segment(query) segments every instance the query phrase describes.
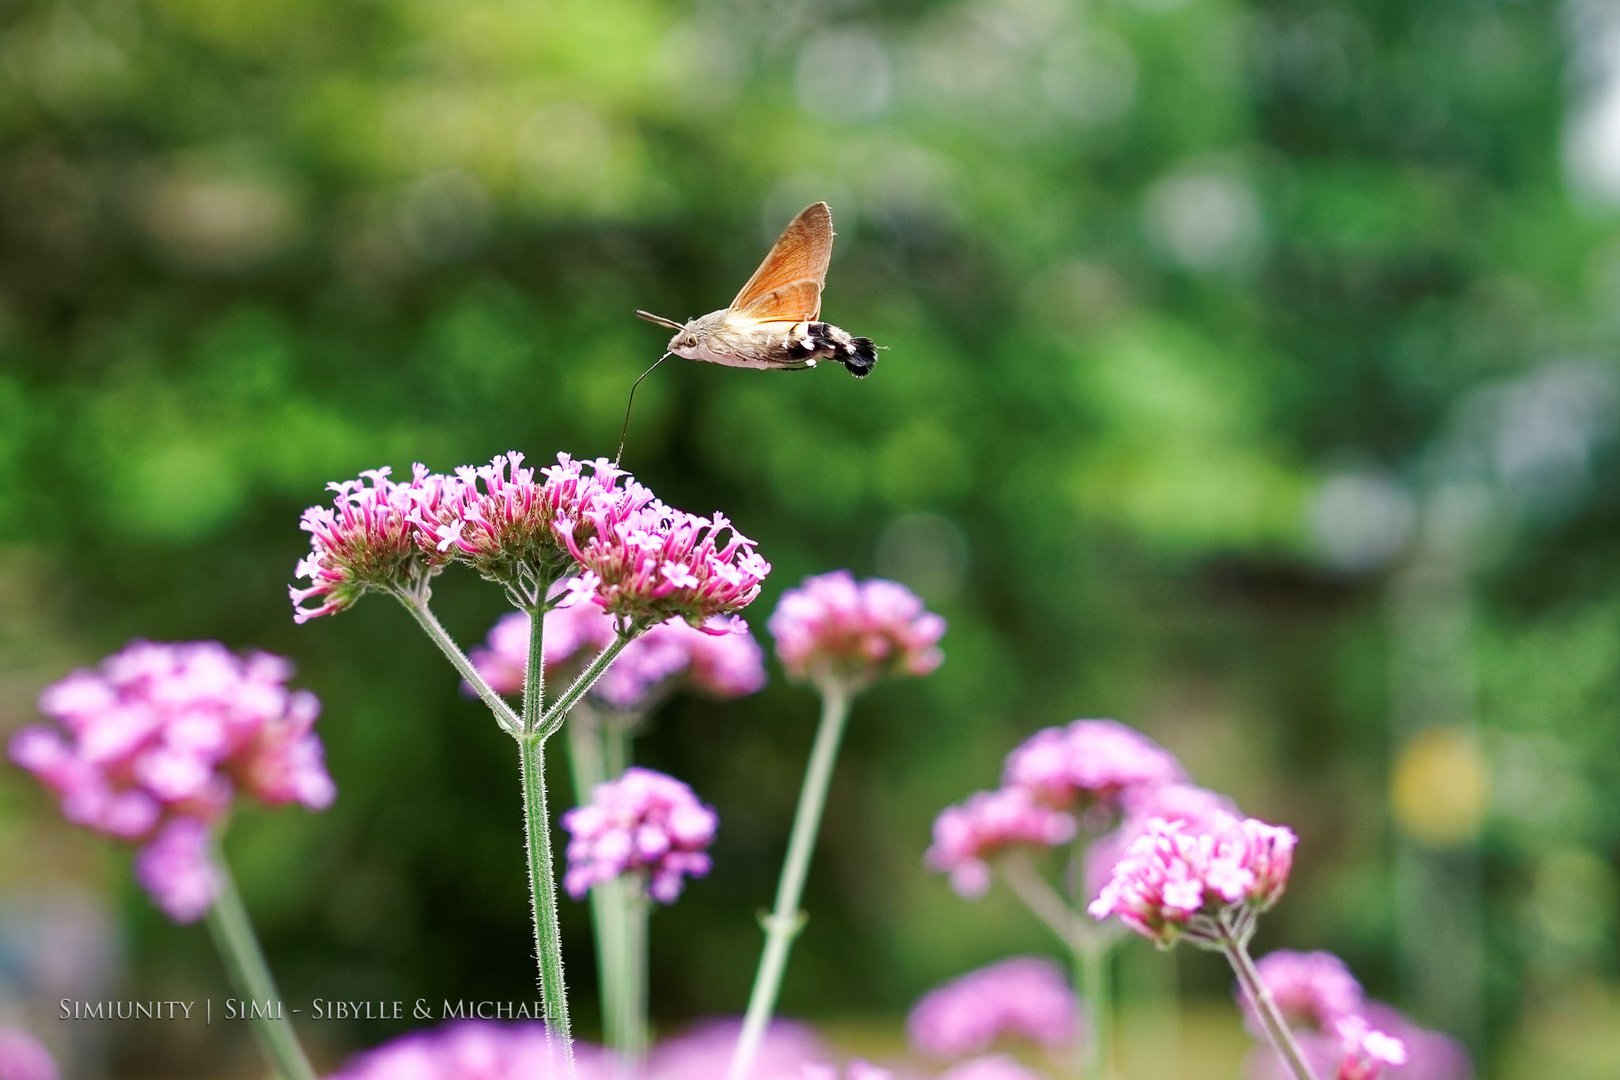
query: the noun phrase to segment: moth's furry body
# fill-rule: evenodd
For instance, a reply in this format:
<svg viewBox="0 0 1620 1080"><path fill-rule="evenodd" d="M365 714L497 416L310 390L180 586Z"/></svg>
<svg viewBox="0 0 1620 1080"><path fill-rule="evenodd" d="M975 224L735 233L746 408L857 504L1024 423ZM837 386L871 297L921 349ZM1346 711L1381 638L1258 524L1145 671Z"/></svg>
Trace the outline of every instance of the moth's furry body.
<svg viewBox="0 0 1620 1080"><path fill-rule="evenodd" d="M765 370L797 370L815 367L818 359L835 359L857 377L867 376L877 361L876 347L870 338L858 337L820 319L821 295L834 239L830 211L825 203L814 203L795 217L729 307L682 323L639 310L639 317L677 331L668 346L668 353L688 359L735 367Z"/></svg>
<svg viewBox="0 0 1620 1080"><path fill-rule="evenodd" d="M864 378L876 363L876 349L871 339L853 336L841 328L824 322L801 321L795 323L759 322L728 308L691 320L670 340L668 351L683 358L742 368L796 370L814 367L819 359L834 359L844 364L853 375Z"/></svg>

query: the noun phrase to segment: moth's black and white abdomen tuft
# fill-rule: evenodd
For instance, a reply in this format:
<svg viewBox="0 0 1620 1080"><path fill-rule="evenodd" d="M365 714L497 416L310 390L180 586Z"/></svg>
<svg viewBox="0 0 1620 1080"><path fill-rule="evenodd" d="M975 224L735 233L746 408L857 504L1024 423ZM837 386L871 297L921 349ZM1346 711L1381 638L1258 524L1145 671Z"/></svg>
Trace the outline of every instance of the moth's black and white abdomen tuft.
<svg viewBox="0 0 1620 1080"><path fill-rule="evenodd" d="M877 361L876 347L872 339L864 337L856 337L851 340L849 353L839 358L853 376L863 378L871 372Z"/></svg>
<svg viewBox="0 0 1620 1080"><path fill-rule="evenodd" d="M830 358L842 363L854 376L863 377L870 373L877 360L876 347L870 338L854 337L839 327L823 322L807 322L796 327L786 342L787 355L791 361L812 366L816 359Z"/></svg>

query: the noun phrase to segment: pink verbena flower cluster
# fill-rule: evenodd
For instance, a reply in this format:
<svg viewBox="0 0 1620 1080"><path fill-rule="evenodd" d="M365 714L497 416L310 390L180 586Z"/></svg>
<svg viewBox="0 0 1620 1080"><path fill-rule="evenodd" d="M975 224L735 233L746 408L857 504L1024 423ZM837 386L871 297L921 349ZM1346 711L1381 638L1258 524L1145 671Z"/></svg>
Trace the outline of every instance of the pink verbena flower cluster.
<svg viewBox="0 0 1620 1080"><path fill-rule="evenodd" d="M560 453L556 464L539 470L522 465L523 455L512 451L483 466L462 466L446 476L415 465L410 483L395 484L384 469L367 472L359 480L329 485L335 494L333 506L307 509L301 526L311 535L311 550L296 571L309 585L289 589L298 622L343 610L369 589L410 591L453 560L503 584L525 603L536 602L550 583L570 572L581 575L576 589L626 624L648 624L679 616L694 625L738 611L753 600L770 568L749 540L719 514L705 519L668 506L606 458L584 463Z"/></svg>
<svg viewBox="0 0 1620 1080"><path fill-rule="evenodd" d="M943 618L926 610L921 600L902 584L880 579L857 581L848 571L840 570L810 578L783 594L768 623L779 658L790 677L822 686L839 685L857 691L886 676L930 674L943 660L938 644L947 627Z"/></svg>
<svg viewBox="0 0 1620 1080"><path fill-rule="evenodd" d="M933 824L933 841L924 858L931 869L949 874L953 889L962 897L982 896L990 884L990 859L1010 849L1022 847L1048 848L1068 843L1076 834L1077 826L1073 815L1039 804L1030 792L1021 788L1008 788L975 794L962 803L943 810Z"/></svg>
<svg viewBox="0 0 1620 1080"><path fill-rule="evenodd" d="M1114 916L1161 947L1170 947L1183 935L1200 946L1220 949L1234 940L1246 940L1254 916L1271 908L1283 893L1291 867L1296 838L1291 830L1252 819L1220 815L1204 828L1190 828L1184 823L1152 819L1144 833L1131 842L1088 912L1099 920Z"/></svg>
<svg viewBox="0 0 1620 1080"><path fill-rule="evenodd" d="M1144 784L1126 789L1122 797L1123 814L1118 828L1095 839L1085 850L1084 875L1086 895L1094 899L1111 877L1115 865L1136 838L1147 831L1149 823L1155 819L1181 823L1194 831L1210 827L1222 817L1244 817L1230 798L1191 784L1170 783L1166 784Z"/></svg>
<svg viewBox="0 0 1620 1080"><path fill-rule="evenodd" d="M1346 1080L1369 1080L1382 1074L1393 1080L1469 1080L1472 1074L1467 1056L1451 1038L1415 1025L1393 1007L1366 1000L1363 989L1343 961L1330 953L1280 950L1262 957L1256 964L1257 973L1293 1031L1302 1053L1317 1076ZM1252 1057L1249 1072L1257 1080L1281 1080L1292 1075L1285 1061L1269 1045L1261 1044ZM1250 1031L1261 1039L1265 1032L1241 988L1238 992Z"/></svg>
<svg viewBox="0 0 1620 1080"><path fill-rule="evenodd" d="M1080 719L1060 728L1043 729L1010 753L1003 774L1003 786L1025 788L1052 806L1083 811L1097 805L1111 811L1119 809L1127 792L1140 788L1187 781L1185 772L1172 754L1139 732L1113 720Z"/></svg>
<svg viewBox="0 0 1620 1080"><path fill-rule="evenodd" d="M706 630L698 630L679 618L657 624L627 645L589 693L599 705L623 712L645 711L677 684L715 698L739 697L759 691L766 679L763 652L740 618L715 619ZM571 676L617 637L613 619L595 603L566 603L547 612L543 647L548 681ZM521 693L528 659L530 618L517 611L502 617L491 630L485 647L470 650L470 661L498 693Z"/></svg>
<svg viewBox="0 0 1620 1080"><path fill-rule="evenodd" d="M307 588L289 587L296 623L348 609L369 589L403 586L442 567L451 558L423 532L420 521L423 507L437 504L445 486L444 478L431 476L425 466L417 464L410 483L394 482L387 467L363 472L358 479L327 484L334 495L331 506L309 507L302 515L300 528L311 535L311 551L295 567L295 577L308 580Z"/></svg>
<svg viewBox="0 0 1620 1080"><path fill-rule="evenodd" d="M1037 957L1013 957L966 974L926 994L912 1010L908 1020L909 1041L917 1050L937 1059L950 1060L984 1052L1004 1038L1020 1038L1046 1048L1069 1046L1077 1037L1077 999L1057 965Z"/></svg>
<svg viewBox="0 0 1620 1080"><path fill-rule="evenodd" d="M712 865L706 849L712 842L719 822L713 810L702 804L688 786L675 778L649 769L632 766L618 779L595 786L589 803L566 812L561 822L572 837L567 850L568 867L564 883L569 893L579 900L596 884L633 874L644 876L649 896L668 904L679 896L686 876L703 877Z"/></svg>
<svg viewBox="0 0 1620 1080"><path fill-rule="evenodd" d="M136 863L137 876L161 907L177 921L193 921L208 909L217 891L217 878L208 854L210 830L226 816L237 793L270 805L296 803L323 810L336 795L324 764L322 747L312 728L320 707L312 693L287 689L292 666L284 659L259 652L238 657L217 642L166 644L136 642L105 660L98 670L78 670L43 691L40 710L60 725L24 727L10 741L10 756L59 797L62 811L71 822L145 847Z"/></svg>

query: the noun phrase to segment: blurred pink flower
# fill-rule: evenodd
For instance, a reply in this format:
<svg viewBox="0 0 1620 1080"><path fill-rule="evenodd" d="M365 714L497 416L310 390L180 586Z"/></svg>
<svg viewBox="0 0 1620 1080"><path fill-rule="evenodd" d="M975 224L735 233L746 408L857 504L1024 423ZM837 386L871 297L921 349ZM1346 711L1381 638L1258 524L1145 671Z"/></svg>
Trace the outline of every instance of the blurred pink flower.
<svg viewBox="0 0 1620 1080"><path fill-rule="evenodd" d="M1220 814L1213 822L1195 828L1158 819L1150 820L1147 831L1133 841L1113 870L1113 875L1087 910L1097 920L1116 915L1128 926L1165 948L1184 935L1201 946L1219 948L1230 938L1234 927L1275 905L1286 885L1297 837L1290 830L1251 818L1241 819Z"/></svg>
<svg viewBox="0 0 1620 1080"><path fill-rule="evenodd" d="M997 791L976 793L960 804L946 808L936 819L933 829L933 841L924 858L933 870L950 873L953 888L964 897L980 896L991 882L989 860L1001 852L1018 847L1051 847L1068 843L1076 834L1076 823L1071 815L1037 804L1027 789L1005 788Z"/></svg>
<svg viewBox="0 0 1620 1080"><path fill-rule="evenodd" d="M19 1029L0 1025L0 1080L58 1080L59 1074L56 1064L44 1045L31 1035Z"/></svg>
<svg viewBox="0 0 1620 1080"><path fill-rule="evenodd" d="M469 1020L452 1022L434 1029L412 1032L355 1057L326 1080L558 1080L566 1075L559 1048L550 1042L543 1024ZM618 1074L607 1054L575 1042L576 1080L617 1080Z"/></svg>
<svg viewBox="0 0 1620 1080"><path fill-rule="evenodd" d="M907 1022L910 1044L931 1057L947 1060L984 1052L1002 1038L1021 1038L1045 1047L1066 1046L1076 1039L1078 1001L1059 967L1046 959L1017 956L968 973L928 993L913 1008Z"/></svg>
<svg viewBox="0 0 1620 1080"><path fill-rule="evenodd" d="M822 684L837 684L858 690L885 676L926 675L938 667L944 656L937 646L946 629L943 618L926 610L921 600L902 584L880 579L857 581L848 571L840 570L810 578L783 595L768 623L780 659L790 678Z"/></svg>
<svg viewBox="0 0 1620 1080"><path fill-rule="evenodd" d="M1000 1055L972 1059L955 1066L940 1074L935 1080L1042 1080L1042 1075L1028 1070L1010 1058Z"/></svg>
<svg viewBox="0 0 1620 1080"><path fill-rule="evenodd" d="M312 693L287 689L292 667L281 658L259 653L239 657L217 642L166 644L135 642L104 661L99 670L74 672L41 692L40 709L60 726L36 725L19 730L10 742L11 757L57 795L68 820L115 838L151 845L136 864L139 878L166 912L179 921L192 921L206 910L213 897L215 879L207 861L208 828L221 821L238 793L270 805L296 803L323 810L336 796L313 725L320 707Z"/></svg>
<svg viewBox="0 0 1620 1080"><path fill-rule="evenodd" d="M1008 755L1003 776L1003 786L1024 788L1059 809L1075 809L1083 813L1095 806L1111 812L1122 808L1126 793L1136 787L1186 782L1186 774L1170 752L1135 730L1112 720L1080 719L1060 728L1048 728L1036 733Z"/></svg>
<svg viewBox="0 0 1620 1080"><path fill-rule="evenodd" d="M210 858L208 826L193 818L176 818L163 827L136 857L134 868L137 879L163 910L179 923L192 922L204 915L212 904L221 884L220 874Z"/></svg>
<svg viewBox="0 0 1620 1080"><path fill-rule="evenodd" d="M406 587L419 575L432 573L449 560L421 533L418 522L423 507L437 504L445 478L430 476L424 465L417 464L409 484L391 481L388 468L365 471L358 479L327 484L334 495L331 507L312 506L303 513L300 527L311 535L311 552L295 567L295 576L309 581L307 588L289 587L298 623L347 609L368 589Z"/></svg>
<svg viewBox="0 0 1620 1080"><path fill-rule="evenodd" d="M894 1072L857 1059L851 1062L842 1070L833 1065L822 1063L807 1063L783 1073L765 1074L755 1069L755 1075L765 1077L769 1080L894 1080Z"/></svg>
<svg viewBox="0 0 1620 1080"><path fill-rule="evenodd" d="M648 894L666 904L678 898L686 876L702 877L712 864L706 849L712 843L718 822L713 810L703 805L687 785L665 774L634 766L617 779L595 786L589 803L564 813L562 824L572 837L567 850L568 869L564 879L566 890L577 899L583 898L592 886L628 874L645 875Z"/></svg>
<svg viewBox="0 0 1620 1080"><path fill-rule="evenodd" d="M741 1020L726 1018L705 1021L677 1036L662 1041L653 1048L646 1070L647 1080L713 1080L725 1076L741 1031ZM761 1079L788 1075L805 1064L823 1061L827 1058L826 1048L808 1027L791 1021L775 1020L767 1027L751 1074Z"/></svg>
<svg viewBox="0 0 1620 1080"><path fill-rule="evenodd" d="M681 686L719 698L743 696L760 690L765 680L763 652L739 618L716 619L707 633L676 618L659 624L631 641L589 693L597 703L619 711L643 711L655 705L662 694ZM551 609L546 616L544 648L548 681L563 679L581 669L616 637L613 618L592 602L575 602ZM530 621L525 613L513 612L496 621L484 647L471 649L468 658L498 693L520 694L527 662Z"/></svg>
<svg viewBox="0 0 1620 1080"><path fill-rule="evenodd" d="M1404 1064L1391 1067L1384 1074L1391 1080L1471 1080L1474 1074L1468 1055L1459 1043L1446 1034L1419 1026L1394 1007L1378 1001L1367 1001L1359 1012L1371 1026L1400 1040L1405 1047L1406 1059Z"/></svg>
<svg viewBox="0 0 1620 1080"><path fill-rule="evenodd" d="M1467 1055L1456 1041L1440 1033L1418 1027L1391 1006L1369 1001L1347 1018L1354 1021L1345 1032L1338 1025L1348 1017L1339 1017L1326 1028L1296 1031L1296 1041L1313 1073L1323 1080L1365 1080L1372 1074L1388 1080L1472 1080L1473 1071ZM1260 1043L1249 1057L1246 1071L1253 1080L1293 1080L1293 1071L1269 1044ZM1398 1044L1405 1061L1397 1064L1389 1060Z"/></svg>
<svg viewBox="0 0 1620 1080"><path fill-rule="evenodd" d="M1259 959L1256 964L1258 974L1291 1028L1332 1032L1340 1019L1360 1013L1363 1005L1363 989L1343 961L1331 953L1277 950ZM1246 1022L1251 1032L1262 1038L1266 1032L1239 988L1238 997L1245 1010Z"/></svg>
<svg viewBox="0 0 1620 1080"><path fill-rule="evenodd" d="M1336 1080L1375 1080L1387 1067L1403 1065L1407 1059L1405 1045L1397 1038L1372 1028L1363 1017L1353 1015L1339 1018L1332 1027L1339 1043L1339 1060Z"/></svg>

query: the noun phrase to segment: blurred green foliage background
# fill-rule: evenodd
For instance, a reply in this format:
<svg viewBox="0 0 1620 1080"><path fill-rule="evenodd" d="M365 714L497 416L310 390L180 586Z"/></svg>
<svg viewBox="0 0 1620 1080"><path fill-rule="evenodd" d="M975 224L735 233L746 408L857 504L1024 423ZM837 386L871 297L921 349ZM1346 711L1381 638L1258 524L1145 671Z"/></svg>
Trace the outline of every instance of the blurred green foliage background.
<svg viewBox="0 0 1620 1080"><path fill-rule="evenodd" d="M906 580L952 622L940 673L863 699L841 764L783 1004L788 1014L889 1032L921 991L972 966L1048 943L1005 895L965 904L920 864L936 810L996 781L1002 754L1035 729L1089 714L1132 722L1179 754L1200 782L1302 835L1295 883L1258 944L1337 950L1376 994L1472 1041L1486 1075L1615 1076L1620 842L1620 514L1615 426L1620 407L1619 27L1608 4L1358 0L967 0L893 3L592 0L233 4L210 0L12 0L0 21L0 734L31 721L39 687L137 636L261 647L290 656L326 705L321 727L341 798L327 814L245 814L228 845L288 998L528 998L532 983L513 751L397 607L377 598L340 617L294 628L284 590L305 545L297 514L361 468L483 462L498 452L612 454L628 387L665 342L632 308L683 318L723 305L795 210L826 198L840 232L823 313L888 347L870 380L668 363L641 387L625 463L672 504L733 516L776 567L753 623L801 576L840 566ZM812 697L776 679L760 697L721 706L678 701L639 745L642 760L687 779L723 818L715 874L654 920L654 1013L661 1026L742 1007L814 717ZM204 933L167 925L129 882L127 854L64 825L29 777L0 774L0 890L13 916L87 893L109 903L117 996L224 994ZM116 1075L209 1075L252 1056L245 1032L130 1025L104 1035ZM1223 1010L1229 976L1211 956L1158 957L1144 944L1122 961L1128 996L1171 983ZM452 575L435 592L442 619L470 645L503 610L497 589ZM593 1028L588 922L565 910L578 1010ZM397 1031L365 1024L309 1032L323 1061Z"/></svg>

